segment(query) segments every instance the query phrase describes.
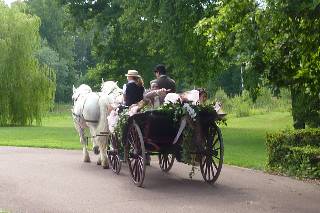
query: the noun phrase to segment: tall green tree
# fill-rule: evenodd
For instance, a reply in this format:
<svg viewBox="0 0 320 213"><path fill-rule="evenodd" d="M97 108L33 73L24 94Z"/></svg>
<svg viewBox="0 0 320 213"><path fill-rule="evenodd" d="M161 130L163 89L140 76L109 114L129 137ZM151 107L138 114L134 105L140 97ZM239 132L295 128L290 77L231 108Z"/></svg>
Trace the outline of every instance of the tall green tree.
<svg viewBox="0 0 320 213"><path fill-rule="evenodd" d="M225 1L220 1L216 8L216 13L212 16L204 19L199 22L196 28L196 32L203 35L207 38L207 46L209 46L212 56L211 60L218 66L218 69L226 71L235 66L243 67L243 76L245 89L249 90L253 100L257 97L259 89L262 85L264 77L264 68L263 56L261 51L263 48L259 34L259 26L256 20L257 18L257 11L259 11L258 3L254 0L223 0Z"/></svg>
<svg viewBox="0 0 320 213"><path fill-rule="evenodd" d="M96 31L94 39L94 44L93 52L97 60L100 64L88 73L88 77L94 82L100 82L101 78L124 80L123 76L126 71L133 68L139 70L145 78L148 81L154 78L152 70L155 65L159 63L165 63L171 75L177 80L179 85L186 87L193 85L206 86L215 72L214 67L210 62L205 39L199 36L194 33L194 27L198 21L207 15L208 11L214 11L208 5L213 1L205 0L200 0L185 1L181 0L173 1L166 0L162 1L113 0L105 1L94 1L64 0L63 2L69 6L70 10L74 16L79 22L86 23L87 20L94 20Z"/></svg>
<svg viewBox="0 0 320 213"><path fill-rule="evenodd" d="M52 104L55 88L55 73L46 66L41 66L38 62L34 54L40 46L40 38L39 33L40 21L37 17L25 14L19 11L19 9L14 7L10 8L0 1L0 77L1 81L0 88L0 125L27 125L31 124L35 121L39 124L43 115L44 115Z"/></svg>
<svg viewBox="0 0 320 213"><path fill-rule="evenodd" d="M295 1L283 0L267 0L266 8L260 15L259 23L261 27L260 33L263 38L264 49L263 50L264 60L266 64L266 73L270 81L275 85L279 87L289 87L292 95L292 110L295 128L304 128L306 123L312 126L320 126L320 62L320 0L309 1L299 0Z"/></svg>
<svg viewBox="0 0 320 213"><path fill-rule="evenodd" d="M71 31L67 28L67 24L70 17L69 17L67 9L61 5L59 0L28 0L26 1L28 8L28 13L38 16L41 20L40 31L40 35L43 40L40 51L41 54L38 54L40 63L45 64L56 71L57 85L55 97L55 102L69 102L72 94L72 86L77 80L75 65L75 33ZM50 61L51 59L55 61Z"/></svg>
<svg viewBox="0 0 320 213"><path fill-rule="evenodd" d="M320 1L306 1L300 0L296 1L284 0L266 0L261 6L255 0L223 0L217 9L217 14L209 18L202 20L198 25L198 31L207 38L207 43L214 55L213 60L224 67L232 66L234 64L245 65L245 84L254 96L259 90L260 85L266 82L270 84L276 89L280 87L287 87L291 89L292 97L292 112L296 128L303 128L306 123L313 126L320 126L319 84L320 76L319 70L320 26Z"/></svg>

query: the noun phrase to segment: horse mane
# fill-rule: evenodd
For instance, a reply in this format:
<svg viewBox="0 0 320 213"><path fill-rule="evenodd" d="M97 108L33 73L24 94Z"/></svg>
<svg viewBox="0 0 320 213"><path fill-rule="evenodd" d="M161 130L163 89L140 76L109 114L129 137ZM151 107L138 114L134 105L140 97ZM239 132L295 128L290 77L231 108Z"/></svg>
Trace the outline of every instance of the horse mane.
<svg viewBox="0 0 320 213"><path fill-rule="evenodd" d="M84 94L91 93L92 91L91 87L85 84L81 84L78 88L74 88L73 86L73 92L72 99L76 99L80 94Z"/></svg>
<svg viewBox="0 0 320 213"><path fill-rule="evenodd" d="M107 82L102 82L101 87L101 92L104 93L110 94L112 93L121 91L120 87L116 84L118 83L114 81L105 81Z"/></svg>

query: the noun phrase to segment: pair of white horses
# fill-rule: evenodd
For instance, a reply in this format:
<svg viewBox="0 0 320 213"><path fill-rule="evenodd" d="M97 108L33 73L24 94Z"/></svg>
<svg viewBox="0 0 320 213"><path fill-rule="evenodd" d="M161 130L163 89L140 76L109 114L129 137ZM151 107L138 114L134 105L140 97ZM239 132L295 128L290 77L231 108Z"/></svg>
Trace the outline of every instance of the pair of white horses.
<svg viewBox="0 0 320 213"><path fill-rule="evenodd" d="M83 84L76 88L73 85L73 97L72 95L73 105L72 114L74 122L75 127L80 137L80 142L83 147L83 162L90 162L90 158L87 147L88 145L87 139L84 131L87 127L90 132L90 137L91 137L94 148L99 149L99 156L97 162L98 165L102 165L103 168L108 169L109 165L108 158L106 153L106 149L109 144L106 136L100 133L109 133L107 117L114 107L122 103L123 93L122 89L117 86L117 82L112 81L108 81L104 82L102 79L101 92L93 92L91 88L87 85Z"/></svg>

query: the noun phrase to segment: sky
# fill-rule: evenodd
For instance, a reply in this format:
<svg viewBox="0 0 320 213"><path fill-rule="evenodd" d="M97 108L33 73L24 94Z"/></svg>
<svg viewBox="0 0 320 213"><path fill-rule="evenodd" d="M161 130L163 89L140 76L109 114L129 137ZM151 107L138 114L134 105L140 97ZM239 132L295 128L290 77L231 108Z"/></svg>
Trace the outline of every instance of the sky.
<svg viewBox="0 0 320 213"><path fill-rule="evenodd" d="M13 2L17 0L5 0L5 4L6 3L9 5Z"/></svg>

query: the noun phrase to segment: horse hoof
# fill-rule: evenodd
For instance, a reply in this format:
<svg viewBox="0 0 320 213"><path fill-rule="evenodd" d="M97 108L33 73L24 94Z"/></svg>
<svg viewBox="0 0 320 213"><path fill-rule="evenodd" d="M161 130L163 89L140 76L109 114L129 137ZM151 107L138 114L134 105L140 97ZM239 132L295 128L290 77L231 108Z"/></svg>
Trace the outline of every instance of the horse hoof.
<svg viewBox="0 0 320 213"><path fill-rule="evenodd" d="M109 164L104 164L106 165L102 165L103 169L109 169Z"/></svg>
<svg viewBox="0 0 320 213"><path fill-rule="evenodd" d="M98 146L94 146L93 149L94 154L96 155L100 154L99 147Z"/></svg>
<svg viewBox="0 0 320 213"><path fill-rule="evenodd" d="M91 161L90 158L88 159L84 159L83 162L88 163L92 162Z"/></svg>
<svg viewBox="0 0 320 213"><path fill-rule="evenodd" d="M98 160L97 163L97 165L101 165L101 161Z"/></svg>
<svg viewBox="0 0 320 213"><path fill-rule="evenodd" d="M90 163L91 161L89 156L85 156L83 160L83 162Z"/></svg>

